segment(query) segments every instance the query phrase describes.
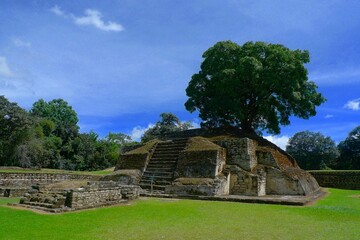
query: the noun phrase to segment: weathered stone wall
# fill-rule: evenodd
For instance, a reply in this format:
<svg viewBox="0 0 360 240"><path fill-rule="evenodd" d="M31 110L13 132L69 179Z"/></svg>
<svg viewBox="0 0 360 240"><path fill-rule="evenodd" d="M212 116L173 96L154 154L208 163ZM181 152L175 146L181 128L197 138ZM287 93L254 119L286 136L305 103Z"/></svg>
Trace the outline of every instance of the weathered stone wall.
<svg viewBox="0 0 360 240"><path fill-rule="evenodd" d="M236 165L247 171L251 171L257 166L256 149L257 146L256 141L248 138L230 138L225 140L213 141L222 147L227 149L226 155L227 157L226 164L231 165Z"/></svg>
<svg viewBox="0 0 360 240"><path fill-rule="evenodd" d="M24 195L28 190L29 187L11 187L7 186L7 187L0 186L0 197L20 197Z"/></svg>
<svg viewBox="0 0 360 240"><path fill-rule="evenodd" d="M229 172L230 176L229 181L230 179L229 186L230 190L229 190L231 195L243 195L254 196L258 196L258 183L259 185L257 173L255 174L245 171L239 167L235 165L231 165L233 166L228 166L227 172Z"/></svg>
<svg viewBox="0 0 360 240"><path fill-rule="evenodd" d="M204 196L217 196L221 195L228 194L229 190L228 182L225 176L221 176L214 179L210 178L181 178L176 180L173 185L166 186L165 193L170 194L181 196L193 195Z"/></svg>
<svg viewBox="0 0 360 240"><path fill-rule="evenodd" d="M148 154L146 153L144 154L140 154L124 155L120 155L120 157L118 163L115 168L115 171L123 169L136 169L141 171L142 172L143 172L148 160Z"/></svg>
<svg viewBox="0 0 360 240"><path fill-rule="evenodd" d="M321 187L338 188L343 189L360 190L360 171L344 171L340 170L338 171L309 171L310 174L315 177L315 178Z"/></svg>
<svg viewBox="0 0 360 240"><path fill-rule="evenodd" d="M266 189L266 194L271 195L305 195L305 192L300 183L298 180L294 179L287 175L282 171L276 168L270 167L268 167L266 171L267 172Z"/></svg>
<svg viewBox="0 0 360 240"><path fill-rule="evenodd" d="M77 209L90 208L107 205L119 203L122 198L121 193L118 189L113 189L109 188L111 189L103 189L87 190L83 189L77 190L73 190L71 193L71 199L72 199L71 203L69 207Z"/></svg>
<svg viewBox="0 0 360 240"><path fill-rule="evenodd" d="M23 187L30 186L34 184L45 184L73 180L84 180L93 181L98 180L101 176L93 175L68 174L41 173L0 173L0 188L4 188L8 186L17 187Z"/></svg>
<svg viewBox="0 0 360 240"><path fill-rule="evenodd" d="M256 151L256 153L258 164L260 164L270 166L277 168L279 168L279 167L274 157L271 153L272 152Z"/></svg>
<svg viewBox="0 0 360 240"><path fill-rule="evenodd" d="M140 187L133 185L122 185L118 183L110 181L98 181L94 182L89 182L87 186L81 188L64 190L65 189L48 189L45 187L35 187L29 190L20 201L21 204L24 204L29 206L40 207L44 209L50 209L59 211L84 209L117 204L124 201L138 198L140 194Z"/></svg>
<svg viewBox="0 0 360 240"><path fill-rule="evenodd" d="M129 147L132 149L132 150L120 155L119 159L115 167L115 171L125 169L135 169L139 170L143 173L147 165L159 141L159 140L155 139L150 141L145 144L141 144ZM127 151L126 148L125 151Z"/></svg>
<svg viewBox="0 0 360 240"><path fill-rule="evenodd" d="M179 156L178 163L175 173L175 177L183 177L196 178L200 177L207 178L213 178L222 172L222 168L225 164L225 149L220 149L218 150L191 151L186 151L180 152Z"/></svg>
<svg viewBox="0 0 360 240"><path fill-rule="evenodd" d="M141 177L141 171L139 170L133 170L129 169L131 170L119 170L101 177L99 180L100 181L113 181L123 185L139 185L139 184Z"/></svg>

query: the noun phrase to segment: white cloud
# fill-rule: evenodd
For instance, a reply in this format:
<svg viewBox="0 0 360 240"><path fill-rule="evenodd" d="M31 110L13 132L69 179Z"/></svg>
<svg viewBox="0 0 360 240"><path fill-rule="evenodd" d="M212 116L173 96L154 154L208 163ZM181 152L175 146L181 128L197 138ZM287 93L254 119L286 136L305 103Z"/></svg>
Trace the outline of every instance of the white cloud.
<svg viewBox="0 0 360 240"><path fill-rule="evenodd" d="M264 138L273 143L279 147L284 150L286 149L286 146L289 140L289 137L287 136L283 136L279 137L275 136L264 136Z"/></svg>
<svg viewBox="0 0 360 240"><path fill-rule="evenodd" d="M137 126L133 128L130 134L129 134L132 140L136 141L140 141L141 138L145 131L146 131L150 128L154 127L155 125L151 123L149 123L147 127Z"/></svg>
<svg viewBox="0 0 360 240"><path fill-rule="evenodd" d="M344 105L344 109L345 108L356 111L360 110L360 98L352 100L350 100Z"/></svg>
<svg viewBox="0 0 360 240"><path fill-rule="evenodd" d="M327 115L326 114L324 118L326 119L329 119L334 117L334 115L328 114Z"/></svg>
<svg viewBox="0 0 360 240"><path fill-rule="evenodd" d="M18 38L14 38L16 39L13 39L13 44L17 47L31 47L31 43L26 41L24 41Z"/></svg>
<svg viewBox="0 0 360 240"><path fill-rule="evenodd" d="M318 84L327 85L342 85L347 84L354 83L359 81L360 71L360 67L352 67L354 68L344 69L339 69L333 72L328 73L330 72L323 73L319 72L311 73L310 75L310 79L314 81Z"/></svg>
<svg viewBox="0 0 360 240"><path fill-rule="evenodd" d="M56 5L49 10L58 16L64 16L64 17L66 16L64 12L63 12L59 6Z"/></svg>
<svg viewBox="0 0 360 240"><path fill-rule="evenodd" d="M125 30L124 29L124 28L121 24L111 21L106 22L101 18L103 17L101 12L95 9L86 9L85 11L85 15L83 16L76 16L72 14L67 14L63 11L61 9L59 6L55 5L54 7L49 10L55 14L55 15L60 16L66 18L71 18L74 22L76 24L82 26L92 26L100 30L105 31L113 31L117 32Z"/></svg>
<svg viewBox="0 0 360 240"><path fill-rule="evenodd" d="M10 77L14 76L13 72L10 69L7 63L7 61L5 57L0 56L0 76L3 77Z"/></svg>
<svg viewBox="0 0 360 240"><path fill-rule="evenodd" d="M195 129L200 128L200 124L198 119L194 119L193 121L190 121L190 124L193 126L189 129ZM189 122L187 121L181 121L182 124Z"/></svg>
<svg viewBox="0 0 360 240"><path fill-rule="evenodd" d="M108 21L106 24L102 19L102 15L99 11L92 9L87 9L85 12L85 16L79 17L75 17L74 15L74 20L76 24L81 25L91 25L101 30L106 31L123 31L124 29L122 25L111 21Z"/></svg>

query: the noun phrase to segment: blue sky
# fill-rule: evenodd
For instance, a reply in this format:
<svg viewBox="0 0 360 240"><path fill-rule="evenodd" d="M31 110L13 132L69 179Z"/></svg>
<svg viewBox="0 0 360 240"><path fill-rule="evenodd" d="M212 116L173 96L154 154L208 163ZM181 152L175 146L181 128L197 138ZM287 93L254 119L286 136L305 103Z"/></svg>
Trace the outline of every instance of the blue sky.
<svg viewBox="0 0 360 240"><path fill-rule="evenodd" d="M189 120L199 124L197 114L187 113L183 105L186 100L185 89L192 75L199 71L202 53L218 41L229 40L242 44L248 41L262 41L282 44L292 49L306 49L310 51L311 61L307 66L310 79L316 82L321 92L328 101L319 107L317 116L307 120L292 118L290 126L283 127L280 135L270 138L282 146L294 133L305 130L318 131L338 142L344 139L353 128L359 125L360 107L360 28L360 1L320 0L313 1L239 0L206 1L195 0L89 1L2 0L0 4L0 93L28 110L37 99L51 100L57 98L64 98L79 113L81 132L93 130L103 136L110 132L123 132L138 138L147 127L156 122L161 112L174 112L182 121Z"/></svg>

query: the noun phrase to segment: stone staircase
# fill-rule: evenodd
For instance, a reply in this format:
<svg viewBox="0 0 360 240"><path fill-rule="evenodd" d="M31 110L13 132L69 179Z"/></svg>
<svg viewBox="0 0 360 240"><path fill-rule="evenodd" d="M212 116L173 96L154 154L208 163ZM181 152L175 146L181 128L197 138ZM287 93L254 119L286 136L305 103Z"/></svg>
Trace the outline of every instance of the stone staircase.
<svg viewBox="0 0 360 240"><path fill-rule="evenodd" d="M188 139L176 139L174 140L158 143L152 156L142 176L140 183L140 187L147 192L163 193L167 185L170 185L174 178L174 172L176 168L179 154L185 147Z"/></svg>

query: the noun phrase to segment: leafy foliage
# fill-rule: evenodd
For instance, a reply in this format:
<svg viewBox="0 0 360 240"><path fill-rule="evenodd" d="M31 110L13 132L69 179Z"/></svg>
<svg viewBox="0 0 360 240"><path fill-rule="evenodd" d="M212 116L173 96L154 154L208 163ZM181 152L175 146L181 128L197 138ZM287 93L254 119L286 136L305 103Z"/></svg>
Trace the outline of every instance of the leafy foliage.
<svg viewBox="0 0 360 240"><path fill-rule="evenodd" d="M5 165L18 166L30 168L39 168L43 167L74 170L95 170L102 169L114 166L119 156L121 146L129 144L132 144L131 138L125 134L119 133L110 133L105 139L99 139L98 135L94 132L86 133L79 133L78 120L77 114L67 102L62 99L57 99L47 102L41 99L34 103L30 113L20 107L15 103L11 103L4 97L0 95L0 166Z"/></svg>
<svg viewBox="0 0 360 240"><path fill-rule="evenodd" d="M280 134L280 125L286 125L290 124L289 116L293 115L306 119L316 114L315 108L325 101L321 94L316 91L317 87L313 82L308 81L307 70L304 65L309 62L309 51L291 50L279 44L270 44L262 42L247 42L242 47L231 41L223 41L217 43L203 54L204 60L201 65L201 70L193 75L186 90L186 94L189 98L184 105L189 112L199 111L199 116L203 121L202 126L216 127L229 125L239 127L246 131L266 130L270 133Z"/></svg>
<svg viewBox="0 0 360 240"><path fill-rule="evenodd" d="M156 123L154 127L148 129L144 134L141 139L142 142L146 142L148 141L167 134L174 132L186 130L192 127L191 123L189 122L182 123L179 119L178 117L171 113L162 113L161 115L160 113L161 120Z"/></svg>
<svg viewBox="0 0 360 240"><path fill-rule="evenodd" d="M329 137L326 137L320 133L316 133L308 131L305 131L296 133L290 140L285 150L296 159L300 167L304 169L313 169L311 170L324 169L334 166L336 160L339 155L335 142Z"/></svg>
<svg viewBox="0 0 360 240"><path fill-rule="evenodd" d="M14 165L19 163L14 158L15 151L17 146L21 144L28 139L30 134L30 130L33 124L33 120L29 114L15 103L9 102L4 96L0 96L0 165Z"/></svg>
<svg viewBox="0 0 360 240"><path fill-rule="evenodd" d="M342 169L360 169L360 126L359 126L355 128L349 133L347 138L338 145L339 150L340 152L340 156L339 160L338 167Z"/></svg>
<svg viewBox="0 0 360 240"><path fill-rule="evenodd" d="M78 131L79 127L77 125L78 119L77 114L67 102L62 99L55 99L51 101L47 102L41 99L34 103L30 112L32 115L47 119L52 121L55 125L54 134L59 137L66 141L74 138L78 135Z"/></svg>

